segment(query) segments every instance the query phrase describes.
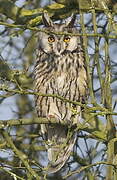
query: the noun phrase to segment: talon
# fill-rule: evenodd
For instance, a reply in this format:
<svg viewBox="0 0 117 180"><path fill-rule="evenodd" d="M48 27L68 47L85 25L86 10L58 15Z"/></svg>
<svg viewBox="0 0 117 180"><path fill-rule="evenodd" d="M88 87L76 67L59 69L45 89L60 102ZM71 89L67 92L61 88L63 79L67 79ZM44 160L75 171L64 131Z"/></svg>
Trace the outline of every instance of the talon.
<svg viewBox="0 0 117 180"><path fill-rule="evenodd" d="M50 114L47 116L48 119L55 118L55 116Z"/></svg>
<svg viewBox="0 0 117 180"><path fill-rule="evenodd" d="M49 114L47 117L50 121L53 117L58 123L62 123L60 122L62 121L60 117L56 115Z"/></svg>

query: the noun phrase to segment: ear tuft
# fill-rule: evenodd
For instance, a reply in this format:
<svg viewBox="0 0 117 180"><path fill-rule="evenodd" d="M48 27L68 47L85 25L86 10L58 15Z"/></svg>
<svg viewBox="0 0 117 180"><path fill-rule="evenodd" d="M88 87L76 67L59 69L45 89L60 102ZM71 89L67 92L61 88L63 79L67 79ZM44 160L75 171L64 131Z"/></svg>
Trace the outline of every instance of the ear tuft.
<svg viewBox="0 0 117 180"><path fill-rule="evenodd" d="M74 27L74 24L76 19L76 15L74 14L72 14L70 18L66 23L66 27L70 27L70 28Z"/></svg>
<svg viewBox="0 0 117 180"><path fill-rule="evenodd" d="M50 27L53 26L53 22L52 21L48 15L48 13L44 12L42 16L42 20L44 24L46 27Z"/></svg>

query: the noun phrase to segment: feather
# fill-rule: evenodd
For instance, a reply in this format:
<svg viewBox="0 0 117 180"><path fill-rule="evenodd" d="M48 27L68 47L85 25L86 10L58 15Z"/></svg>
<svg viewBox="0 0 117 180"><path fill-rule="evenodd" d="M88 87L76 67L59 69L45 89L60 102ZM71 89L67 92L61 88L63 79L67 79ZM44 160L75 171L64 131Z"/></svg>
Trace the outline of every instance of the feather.
<svg viewBox="0 0 117 180"><path fill-rule="evenodd" d="M82 41L80 37L76 36L69 37L67 42L64 41L64 35L54 35L54 41L50 43L48 39L51 35L40 31L39 38L39 47L37 55L37 61L35 67L35 91L38 92L48 94L56 94L65 98L69 100L75 101L79 101L84 103L85 98L87 95L87 76L85 64L85 60L82 48ZM74 128L71 127L75 125L81 123L81 108L78 106L74 106L70 103L62 101L56 97L47 97L35 96L35 102L37 113L39 117L47 117L48 119L52 117L57 121L57 124L51 124L41 125L41 131L46 139L45 145L48 153L49 166L48 164L48 173L54 173L60 170L66 163L73 149L73 147L76 141L76 132ZM63 31L67 32L67 28L65 28L66 24L53 24L48 15L46 14L43 18L46 25L51 23L51 27L46 27L47 31L52 30L55 32L63 32ZM75 19L75 16L67 22L72 27ZM66 121L68 125L64 126L61 123L62 121ZM57 46L59 42L59 53ZM76 32L73 27L71 30Z"/></svg>

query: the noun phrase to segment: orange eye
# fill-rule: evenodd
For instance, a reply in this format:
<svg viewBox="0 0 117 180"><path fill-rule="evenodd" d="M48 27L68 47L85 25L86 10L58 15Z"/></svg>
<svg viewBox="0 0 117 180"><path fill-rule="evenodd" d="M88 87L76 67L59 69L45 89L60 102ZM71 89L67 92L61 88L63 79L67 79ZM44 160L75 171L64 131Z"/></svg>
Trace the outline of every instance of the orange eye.
<svg viewBox="0 0 117 180"><path fill-rule="evenodd" d="M51 43L55 41L55 38L53 36L49 36L51 37L48 37L48 42L50 42Z"/></svg>
<svg viewBox="0 0 117 180"><path fill-rule="evenodd" d="M64 39L64 43L65 41L66 43L70 41L70 37L65 37Z"/></svg>

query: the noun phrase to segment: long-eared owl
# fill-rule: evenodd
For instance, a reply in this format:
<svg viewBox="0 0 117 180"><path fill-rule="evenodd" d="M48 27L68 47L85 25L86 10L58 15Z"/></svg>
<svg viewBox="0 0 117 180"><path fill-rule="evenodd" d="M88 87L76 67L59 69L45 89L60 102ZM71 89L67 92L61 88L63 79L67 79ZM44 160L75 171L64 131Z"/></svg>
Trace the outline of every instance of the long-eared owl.
<svg viewBox="0 0 117 180"><path fill-rule="evenodd" d="M69 34L71 33L75 34L79 31L75 28L74 29L75 15L71 16L65 23L61 24L54 23L49 17L47 13L44 13L42 17L45 26L42 32L39 32L38 45L37 55L37 59L35 67L35 92L49 95L52 94L60 96L67 100L78 101L84 103L86 97L87 91L87 79L85 61L82 45L82 41L81 37ZM75 124L81 123L81 107L60 99L56 96L42 96L36 95L35 100L36 110L39 117L45 117L49 120L50 118L54 118L57 123L55 124L41 124L41 133L45 139L49 162L49 172L53 173L56 172L62 168L69 157L74 145L76 141L76 134L73 128L69 128ZM61 125L64 120L69 125Z"/></svg>

